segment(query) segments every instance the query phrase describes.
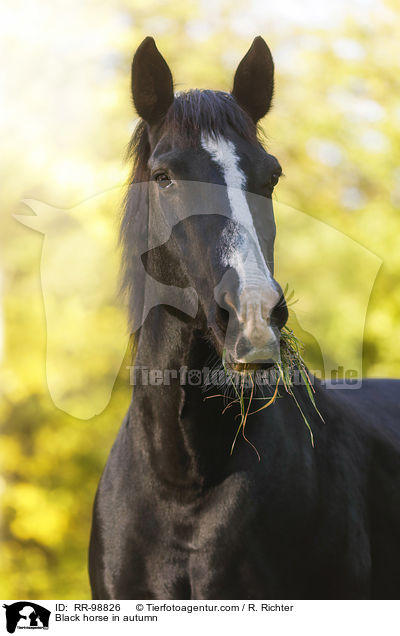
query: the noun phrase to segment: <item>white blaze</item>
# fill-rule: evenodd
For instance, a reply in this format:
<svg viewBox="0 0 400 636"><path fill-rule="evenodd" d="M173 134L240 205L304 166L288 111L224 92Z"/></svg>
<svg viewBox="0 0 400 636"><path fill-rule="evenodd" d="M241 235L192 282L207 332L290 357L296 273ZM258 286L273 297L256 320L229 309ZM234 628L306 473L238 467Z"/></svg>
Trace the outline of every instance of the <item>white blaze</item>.
<svg viewBox="0 0 400 636"><path fill-rule="evenodd" d="M250 362L254 360L279 356L278 341L270 323L271 312L279 299L279 295L271 274L265 262L245 193L247 184L246 176L240 168L239 159L232 142L222 137L214 137L202 135L201 142L203 147L210 155L212 159L220 168L227 187L227 193L233 220L248 231L253 243L248 246L247 253L243 254L239 248L227 254L225 263L238 272L240 281L239 308L231 307L236 313L243 333L252 345L252 351L237 360L241 362ZM229 320L225 341L229 349L234 350L239 334L234 321ZM223 288L226 283L223 278L218 286ZM229 269L226 274L229 278Z"/></svg>
<svg viewBox="0 0 400 636"><path fill-rule="evenodd" d="M229 265L245 273L246 286L257 286L261 283L265 283L266 279L273 283L270 271L265 262L254 225L252 215L245 194L247 184L245 175L239 165L239 161L234 144L230 141L220 136L216 138L203 134L201 138L202 147L206 150L221 169L227 188L227 193L232 212L232 218L246 228L254 242L254 249L249 249L244 262L241 254L235 253L229 260Z"/></svg>

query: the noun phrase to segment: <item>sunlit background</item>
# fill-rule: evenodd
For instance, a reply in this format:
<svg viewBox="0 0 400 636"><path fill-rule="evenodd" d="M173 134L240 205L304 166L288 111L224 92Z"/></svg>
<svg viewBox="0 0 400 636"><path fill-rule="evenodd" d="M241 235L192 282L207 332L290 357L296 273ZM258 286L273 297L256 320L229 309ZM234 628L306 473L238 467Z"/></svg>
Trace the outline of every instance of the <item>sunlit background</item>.
<svg viewBox="0 0 400 636"><path fill-rule="evenodd" d="M164 0L70 0L66 2L7 0L0 9L0 38L2 50L0 89L1 150L0 315L0 416L1 420L0 481L2 514L0 598L89 598L86 558L92 503L98 479L130 397L128 355L120 366L114 350L124 336L108 299L94 300L96 310L86 325L84 314L67 333L71 347L63 346L59 375L75 378L75 385L62 397L70 407L62 409L49 388L46 370L47 324L50 309L45 308L40 271L42 251L46 248L44 234L19 223L12 215L34 213L21 200L42 201L56 210L72 208L85 215L89 207L80 203L94 197L91 207L97 236L116 237L118 195L111 205L95 197L125 182L127 170L122 158L136 119L130 102L129 75L132 53L145 35L153 35L173 70L177 90L195 87L230 89L235 68L256 34L264 35L273 53L276 67L275 106L263 123L270 151L279 158L285 173L275 199L331 226L364 247L382 262L369 302L364 331L363 365L364 375L397 377L400 370L399 218L400 210L400 9L395 0L283 1L203 0L180 2ZM338 293L335 313L325 312L327 338L333 350L359 317L350 302L344 303ZM363 282L364 268L355 255L350 277L347 263L337 261L337 279L356 291ZM79 278L82 265L79 252L65 250L59 258L67 276ZM92 354L77 364L75 345L91 335L96 320ZM85 404L93 404L114 381L120 367L110 401L91 413L84 413ZM73 291L52 312L68 318L76 303ZM317 266L308 272L311 290L319 274ZM331 282L324 293L332 297Z"/></svg>

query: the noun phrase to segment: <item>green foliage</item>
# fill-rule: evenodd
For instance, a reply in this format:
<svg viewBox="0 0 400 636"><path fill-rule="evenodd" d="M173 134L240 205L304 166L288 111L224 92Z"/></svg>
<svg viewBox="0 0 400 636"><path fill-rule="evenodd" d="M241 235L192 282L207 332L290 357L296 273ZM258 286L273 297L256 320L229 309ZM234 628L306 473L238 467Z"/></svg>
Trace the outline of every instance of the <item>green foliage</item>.
<svg viewBox="0 0 400 636"><path fill-rule="evenodd" d="M98 0L93 3L70 2L63 8L44 0L34 3L21 0L18 15L11 5L4 7L3 43L6 48L2 143L0 292L5 326L3 361L0 378L2 529L0 548L1 598L84 598L90 596L86 567L91 509L97 482L130 398L127 353L108 405L101 414L81 421L56 408L49 395L46 373L46 317L40 282L40 262L44 238L14 221L12 213L28 213L19 201L30 197L60 208L69 208L126 180L127 170L122 161L129 135L136 123L129 96L129 66L132 53L145 35L152 34L173 69L177 90L195 86L229 90L234 69L255 35L262 33L275 55L277 76L274 109L262 122L269 149L280 159L286 177L276 190L276 200L333 226L381 258L383 262L371 296L365 327L363 359L365 375L395 377L400 369L400 323L398 221L400 202L400 111L399 102L400 12L393 1L361 20L347 18L332 27L302 27L288 15L287 21L271 18L272 7L256 14L242 3L219 0L212 4L195 0L184 3L161 0ZM61 360L66 374L81 379L79 389L68 396L76 404L97 392L115 359L109 307L104 306L98 315L99 325L106 325L107 340L86 375L66 350ZM344 303L342 313L321 312L329 345L333 351L344 325L347 339L356 320L357 304ZM337 284L328 280L326 290L362 284L363 274L352 261L353 281L345 262L337 262ZM319 345L311 333L298 334L306 345L305 358L317 366L320 360ZM310 272L310 289L317 289L312 281L318 277L317 270ZM303 328L301 312L291 324ZM72 255L65 267L70 270L77 266ZM76 339L86 333L76 324ZM104 209L97 210L100 227Z"/></svg>

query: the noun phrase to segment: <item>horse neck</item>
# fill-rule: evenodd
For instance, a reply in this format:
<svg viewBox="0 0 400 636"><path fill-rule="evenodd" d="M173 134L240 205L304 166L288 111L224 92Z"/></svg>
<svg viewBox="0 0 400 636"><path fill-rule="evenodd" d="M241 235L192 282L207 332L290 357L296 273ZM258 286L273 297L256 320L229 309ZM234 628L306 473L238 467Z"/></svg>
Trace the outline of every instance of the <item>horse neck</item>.
<svg viewBox="0 0 400 636"><path fill-rule="evenodd" d="M133 442L140 457L141 466L145 463L159 482L195 493L222 480L234 471L256 466L258 462L253 449L241 441L241 446L231 456L230 452L238 421L235 417L241 410L236 403L225 416L221 414L224 405L222 399L204 399L209 395L221 392L218 388L206 394L201 386L182 385L180 379L185 368L202 370L209 360L212 348L202 334L193 327L192 321L183 321L162 305L152 310L139 334L135 361L136 379L130 411L129 424L132 430ZM263 444L263 462L267 462L281 443L276 433L280 427L269 426L268 445ZM282 418L285 400L281 400L268 415L269 420ZM143 384L143 379L150 379L150 370L153 371L153 382ZM176 372L177 378L171 377L171 371Z"/></svg>

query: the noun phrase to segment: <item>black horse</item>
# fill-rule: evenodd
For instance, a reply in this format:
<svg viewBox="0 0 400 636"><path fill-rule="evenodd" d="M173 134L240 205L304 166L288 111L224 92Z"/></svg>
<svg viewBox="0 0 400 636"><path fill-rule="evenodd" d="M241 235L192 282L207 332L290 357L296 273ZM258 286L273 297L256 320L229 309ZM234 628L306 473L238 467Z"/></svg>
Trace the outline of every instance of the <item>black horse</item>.
<svg viewBox="0 0 400 636"><path fill-rule="evenodd" d="M135 337L136 366L154 370L153 381L136 382L131 404L111 452L96 495L89 559L93 598L186 599L288 598L307 599L395 599L400 595L400 467L399 382L387 380L366 380L359 390L331 390L315 381L315 399L323 421L311 404L304 382L293 386L293 396L283 390L275 402L247 419L245 438L239 436L230 454L240 410L239 399L223 413L221 399L208 399L203 386L183 381L176 369L202 369L213 361L222 360L227 377L250 375L261 367L267 370L278 361L280 334L288 315L282 291L273 277L274 228L271 195L282 171L278 161L264 150L257 134L257 123L270 109L273 92L273 60L264 39L257 37L236 71L232 93L203 90L174 95L171 71L150 37L145 39L135 54L132 67L133 102L141 119L131 145L134 167L121 230L124 249L125 285L130 296L130 308ZM138 256L138 240L149 225L162 223L164 211L183 210L163 244L152 244ZM184 311L175 301L147 304L143 277L188 295L191 311ZM215 198L189 197L196 184L215 189ZM312 427L314 446L296 401Z"/></svg>

